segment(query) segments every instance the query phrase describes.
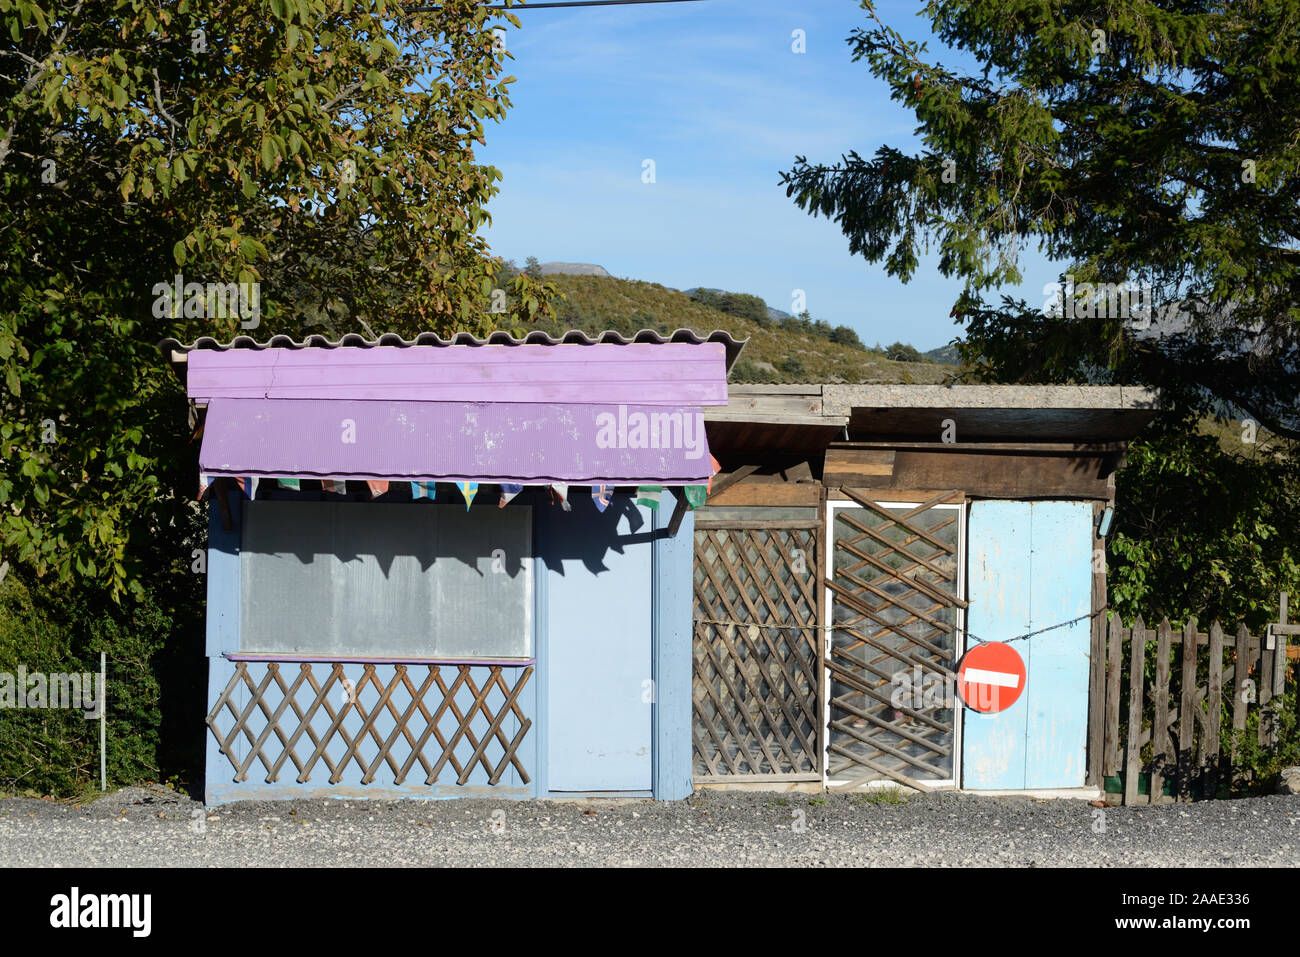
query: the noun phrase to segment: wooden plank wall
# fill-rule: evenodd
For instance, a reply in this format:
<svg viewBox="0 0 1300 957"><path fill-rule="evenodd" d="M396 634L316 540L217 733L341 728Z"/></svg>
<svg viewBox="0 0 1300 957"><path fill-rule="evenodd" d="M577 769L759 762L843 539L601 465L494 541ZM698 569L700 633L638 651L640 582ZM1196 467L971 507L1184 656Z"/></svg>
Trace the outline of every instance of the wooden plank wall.
<svg viewBox="0 0 1300 957"><path fill-rule="evenodd" d="M1003 499L1041 499L1045 498L1107 500L1113 496L1110 479L1121 455L1109 446L1093 448L1063 444L1036 444L984 443L949 445L938 443L856 443L828 447L826 454L822 480L829 487L850 486L872 489L895 488L925 489L962 488L969 496Z"/></svg>

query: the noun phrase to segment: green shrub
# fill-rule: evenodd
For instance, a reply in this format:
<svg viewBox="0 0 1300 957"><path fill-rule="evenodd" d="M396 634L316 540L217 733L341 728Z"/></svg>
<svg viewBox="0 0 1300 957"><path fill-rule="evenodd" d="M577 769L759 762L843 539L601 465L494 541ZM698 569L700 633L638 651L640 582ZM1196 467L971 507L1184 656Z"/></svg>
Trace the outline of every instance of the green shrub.
<svg viewBox="0 0 1300 957"><path fill-rule="evenodd" d="M742 359L733 366L730 376L730 382L738 384L754 384L774 382L776 378L768 369L759 366L753 362Z"/></svg>
<svg viewBox="0 0 1300 957"><path fill-rule="evenodd" d="M806 375L806 371L803 363L800 358L794 356L790 356L783 359L778 363L778 367L783 374L789 378L797 380Z"/></svg>
<svg viewBox="0 0 1300 957"><path fill-rule="evenodd" d="M1233 793L1242 794L1272 793L1279 783L1281 770L1287 767L1300 766L1300 729L1297 718L1297 694L1294 689L1272 700L1269 706L1251 709L1247 715L1245 731L1231 731L1224 749L1233 748L1237 756L1229 788ZM1259 744L1258 732L1261 715L1264 721L1274 721L1278 744L1274 747Z"/></svg>
<svg viewBox="0 0 1300 957"><path fill-rule="evenodd" d="M771 325L766 302L759 297L748 294L702 289L697 289L690 295L693 300L721 312L746 318L761 326Z"/></svg>
<svg viewBox="0 0 1300 957"><path fill-rule="evenodd" d="M835 326L828 339L832 342L865 351L865 347L854 329L845 325Z"/></svg>
<svg viewBox="0 0 1300 957"><path fill-rule="evenodd" d="M20 665L29 673L98 673L100 651L107 654L107 774L111 782L122 784L161 780L170 775L193 781L202 762L205 692L201 604L182 614L162 608L157 593L145 588L145 599L119 606L92 590L67 586L47 590L12 571L0 585L0 672L15 675ZM96 784L99 776L99 721L86 719L82 710L58 708L21 709L0 707L0 790L69 796Z"/></svg>
<svg viewBox="0 0 1300 957"><path fill-rule="evenodd" d="M914 347L909 344L896 342L885 349L886 357L894 361L903 362L922 362L926 361L925 357Z"/></svg>

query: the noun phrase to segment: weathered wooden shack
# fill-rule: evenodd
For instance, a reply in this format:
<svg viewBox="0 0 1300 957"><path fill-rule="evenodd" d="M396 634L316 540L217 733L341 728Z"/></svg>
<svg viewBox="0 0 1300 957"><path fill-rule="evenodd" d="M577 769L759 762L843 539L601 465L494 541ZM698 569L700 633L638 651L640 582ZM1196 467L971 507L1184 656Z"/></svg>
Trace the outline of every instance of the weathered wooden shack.
<svg viewBox="0 0 1300 957"><path fill-rule="evenodd" d="M742 342L682 332L602 336L379 339L163 342L163 354L185 380L199 447L200 494L209 499L207 803L270 798L612 795L681 799L698 786L855 787L883 782L990 790L1079 789L1100 784L1106 535L1126 444L1155 413L1149 390L1077 387L783 385L726 386ZM987 642L1009 642L1024 660L1024 682L1013 705L990 715L969 710L953 694L962 654Z"/></svg>
<svg viewBox="0 0 1300 957"><path fill-rule="evenodd" d="M1112 387L837 385L732 385L727 405L706 411L711 450L721 465L706 506L695 514L694 778L697 785L820 788L891 782L912 786L999 790L1060 790L1101 785L1106 536L1113 512L1116 470L1123 464L1126 445L1154 415L1157 397L1149 390ZM994 714L976 713L955 696L957 665L967 650L982 642L1009 642L1023 659L1026 679L1013 706Z"/></svg>
<svg viewBox="0 0 1300 957"><path fill-rule="evenodd" d="M165 341L161 350L184 380L202 441L198 454L201 494L210 502L207 572L208 737L206 803L310 797L524 797L605 794L679 799L691 793L691 501L702 503L713 472L701 409L726 403L727 373L741 346L722 332L704 338L681 330L669 336L509 336L325 341Z"/></svg>

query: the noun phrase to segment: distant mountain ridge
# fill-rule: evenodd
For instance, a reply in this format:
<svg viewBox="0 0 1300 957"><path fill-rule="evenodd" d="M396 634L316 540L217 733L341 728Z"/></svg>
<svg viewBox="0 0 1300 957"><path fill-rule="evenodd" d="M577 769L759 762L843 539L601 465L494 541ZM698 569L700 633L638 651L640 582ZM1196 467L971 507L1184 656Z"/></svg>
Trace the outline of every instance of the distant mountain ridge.
<svg viewBox="0 0 1300 957"><path fill-rule="evenodd" d="M600 265L587 263L549 262L539 264L543 275L589 275L607 278L612 278L611 274Z"/></svg>
<svg viewBox="0 0 1300 957"><path fill-rule="evenodd" d="M921 354L931 361L942 364L955 365L960 365L961 361L955 344L950 344L927 351Z"/></svg>
<svg viewBox="0 0 1300 957"><path fill-rule="evenodd" d="M772 307L763 302L767 312L769 320L777 321L783 318L791 318L793 314ZM729 291L714 287L693 287L681 291L688 295L693 295L699 292L712 293L721 295L725 294Z"/></svg>

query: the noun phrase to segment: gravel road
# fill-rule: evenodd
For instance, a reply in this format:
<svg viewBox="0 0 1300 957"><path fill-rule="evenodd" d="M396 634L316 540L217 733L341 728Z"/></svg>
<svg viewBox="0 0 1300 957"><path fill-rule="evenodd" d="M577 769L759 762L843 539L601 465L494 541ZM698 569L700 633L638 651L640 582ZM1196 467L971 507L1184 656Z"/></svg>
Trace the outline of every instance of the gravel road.
<svg viewBox="0 0 1300 957"><path fill-rule="evenodd" d="M81 806L31 799L0 799L0 859L8 866L491 866L495 865L624 866L952 866L1300 866L1300 795L1139 808L1094 808L1080 801L980 797L950 793L878 797L707 791L681 802L658 804L647 801L506 802L489 800L379 802L317 801L236 804L206 811L196 801L163 789L128 788Z"/></svg>

